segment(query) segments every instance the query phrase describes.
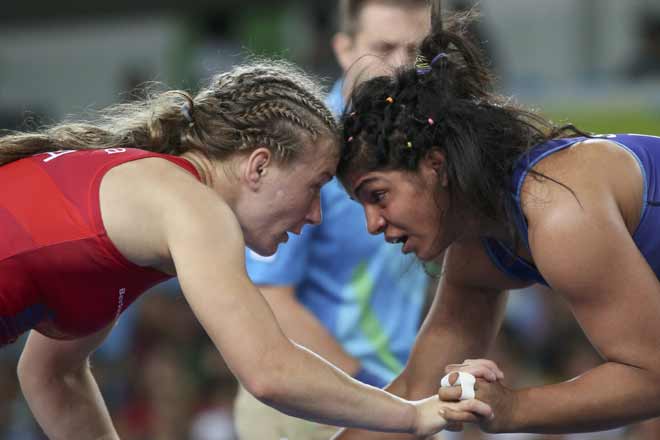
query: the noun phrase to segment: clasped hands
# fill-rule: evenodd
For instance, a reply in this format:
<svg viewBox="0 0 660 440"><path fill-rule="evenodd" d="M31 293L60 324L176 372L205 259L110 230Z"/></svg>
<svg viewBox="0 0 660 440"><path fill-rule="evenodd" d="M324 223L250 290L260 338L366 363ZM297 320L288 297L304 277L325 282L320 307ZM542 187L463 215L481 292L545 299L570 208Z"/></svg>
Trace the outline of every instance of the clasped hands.
<svg viewBox="0 0 660 440"><path fill-rule="evenodd" d="M475 398L490 406L491 412L489 416L467 411L456 411L450 408L445 408L443 416L448 422L445 429L451 431L462 431L464 423L474 423L479 425L481 429L487 432L500 432L510 418L514 395L512 391L501 383L504 377L503 373L495 363L489 360L481 359L474 360L469 359L460 364L452 364L445 367L444 385L439 388L438 395L441 400L447 402L456 402L468 398ZM460 385L459 372L468 373L474 377L474 394L471 394L471 383ZM462 377L463 381L472 382L470 377Z"/></svg>

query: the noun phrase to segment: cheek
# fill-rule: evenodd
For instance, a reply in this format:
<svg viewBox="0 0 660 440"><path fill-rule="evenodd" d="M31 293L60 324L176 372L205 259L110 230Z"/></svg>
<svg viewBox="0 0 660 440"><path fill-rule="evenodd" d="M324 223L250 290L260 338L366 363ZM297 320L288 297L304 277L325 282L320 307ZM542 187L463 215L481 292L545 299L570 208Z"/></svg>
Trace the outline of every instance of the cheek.
<svg viewBox="0 0 660 440"><path fill-rule="evenodd" d="M291 193L287 195L287 199L282 202L281 209L283 215L290 218L295 217L299 217L305 215L310 208L312 200L312 196L306 192L302 193L299 192L295 193Z"/></svg>
<svg viewBox="0 0 660 440"><path fill-rule="evenodd" d="M426 229L435 230L439 230L443 228L443 213L446 208L446 206L443 200L438 200L427 194L427 198L422 196L412 199L418 201L414 206L413 214L420 226L424 227Z"/></svg>

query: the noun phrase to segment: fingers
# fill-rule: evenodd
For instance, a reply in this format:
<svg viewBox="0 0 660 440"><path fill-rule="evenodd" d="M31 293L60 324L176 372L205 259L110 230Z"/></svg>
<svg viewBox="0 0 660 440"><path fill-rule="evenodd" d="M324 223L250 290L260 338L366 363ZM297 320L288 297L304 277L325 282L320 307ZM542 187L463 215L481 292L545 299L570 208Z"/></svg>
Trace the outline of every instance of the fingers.
<svg viewBox="0 0 660 440"><path fill-rule="evenodd" d="M443 387L438 390L438 394L439 398L443 401L450 402L459 401L462 394L462 386L454 386L452 387Z"/></svg>
<svg viewBox="0 0 660 440"><path fill-rule="evenodd" d="M472 413L460 411L449 409L445 409L444 414L444 418L449 422L445 429L450 425L454 425L454 427L456 423L477 423L480 421L480 417Z"/></svg>
<svg viewBox="0 0 660 440"><path fill-rule="evenodd" d="M454 373L450 373L448 379L450 385L452 385L456 384L457 379L458 381L459 376L458 372L452 372Z"/></svg>
<svg viewBox="0 0 660 440"><path fill-rule="evenodd" d="M442 409L443 416L448 423L448 427L456 427L457 424L468 423L478 423L484 419L492 419L494 415L490 406L476 399L472 399L453 403L449 403ZM449 429L447 426L445 429Z"/></svg>
<svg viewBox="0 0 660 440"><path fill-rule="evenodd" d="M461 364L451 364L445 367L445 373L450 373L458 371L461 371L469 373L477 377L485 379L491 382L495 382L496 380L500 380L504 378L504 374L494 362L486 359L476 359L478 360L467 359Z"/></svg>
<svg viewBox="0 0 660 440"><path fill-rule="evenodd" d="M490 406L482 401L475 399L471 399L450 404L456 409L456 408L461 411L471 412L472 413L488 419L492 418L494 414Z"/></svg>

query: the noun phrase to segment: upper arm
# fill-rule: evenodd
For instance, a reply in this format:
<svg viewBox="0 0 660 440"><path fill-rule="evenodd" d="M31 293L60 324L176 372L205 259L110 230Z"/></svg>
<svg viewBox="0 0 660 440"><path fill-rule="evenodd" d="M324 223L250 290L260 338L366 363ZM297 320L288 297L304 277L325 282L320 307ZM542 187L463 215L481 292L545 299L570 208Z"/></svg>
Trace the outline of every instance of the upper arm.
<svg viewBox="0 0 660 440"><path fill-rule="evenodd" d="M657 346L660 339L660 285L655 275L635 245L614 203L603 203L603 207L587 206L583 210L576 207L557 210L556 214L538 221L530 230L530 243L537 266L553 289L561 293L568 301L573 312L594 345L607 360L642 367L658 369L660 364L660 351Z"/></svg>
<svg viewBox="0 0 660 440"><path fill-rule="evenodd" d="M303 307L296 298L295 289L293 286L279 285L261 285L259 288L262 294L272 309L276 316L286 319L286 311L290 309L290 307Z"/></svg>
<svg viewBox="0 0 660 440"><path fill-rule="evenodd" d="M259 377L257 373L270 354L293 347L283 335L269 307L259 291L250 280L245 269L245 245L241 228L232 210L217 193L178 167L162 159L152 158L127 163L112 170L104 180L107 210L102 216L110 238L124 256L135 263L175 272L185 297L196 316L216 346L222 353L228 365L245 384L245 378ZM110 209L119 205L123 209Z"/></svg>
<svg viewBox="0 0 660 440"><path fill-rule="evenodd" d="M632 238L621 210L622 203L618 194L626 193L618 187L623 179L611 179L612 170L598 174L601 167L597 163L589 169L596 170L585 177L584 171L573 169L564 163L561 179L574 193L558 185L529 178L525 185L529 194L540 194L538 188L543 184L544 203L527 203L525 212L528 219L530 244L535 263L552 288L567 299L573 312L593 344L607 360L649 369L658 369L660 365L660 351L658 347L660 336L660 284ZM638 172L637 164L619 160L615 166L614 175ZM552 173L552 163L545 169ZM636 193L633 186L627 193ZM608 150L603 150L603 155L608 156ZM575 160L567 156L566 160ZM597 155L593 160L600 160Z"/></svg>
<svg viewBox="0 0 660 440"><path fill-rule="evenodd" d="M196 183L179 183L180 197L172 197L168 214L163 219L163 229L169 252L172 257L183 292L193 311L216 346L222 353L230 368L248 388L264 364L274 353L292 346L284 336L264 298L247 276L244 265L244 243L240 226L230 208L211 190Z"/></svg>

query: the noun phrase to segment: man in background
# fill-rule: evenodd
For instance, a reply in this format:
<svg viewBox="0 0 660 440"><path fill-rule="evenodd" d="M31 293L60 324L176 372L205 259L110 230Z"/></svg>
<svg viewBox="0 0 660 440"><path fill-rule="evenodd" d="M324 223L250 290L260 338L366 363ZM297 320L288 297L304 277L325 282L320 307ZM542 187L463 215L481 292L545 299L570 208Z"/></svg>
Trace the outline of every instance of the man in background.
<svg viewBox="0 0 660 440"><path fill-rule="evenodd" d="M339 183L334 179L320 190L324 222L318 226L305 228L300 236L293 236L271 257L263 257L246 250L247 269L252 280L258 284L288 337L324 357L358 380L382 388L399 373L407 359L422 317L428 278L421 265L410 256L403 256L400 248L368 233L362 208L349 198ZM429 31L430 18L427 0L339 0L339 29L332 41L333 50L344 74L334 87L326 102L337 115L343 110L345 99L353 86L361 77L387 72L401 64L413 62L417 46ZM335 428L286 416L260 403L241 389L236 400L235 417L237 431L241 440L327 440L334 433Z"/></svg>

